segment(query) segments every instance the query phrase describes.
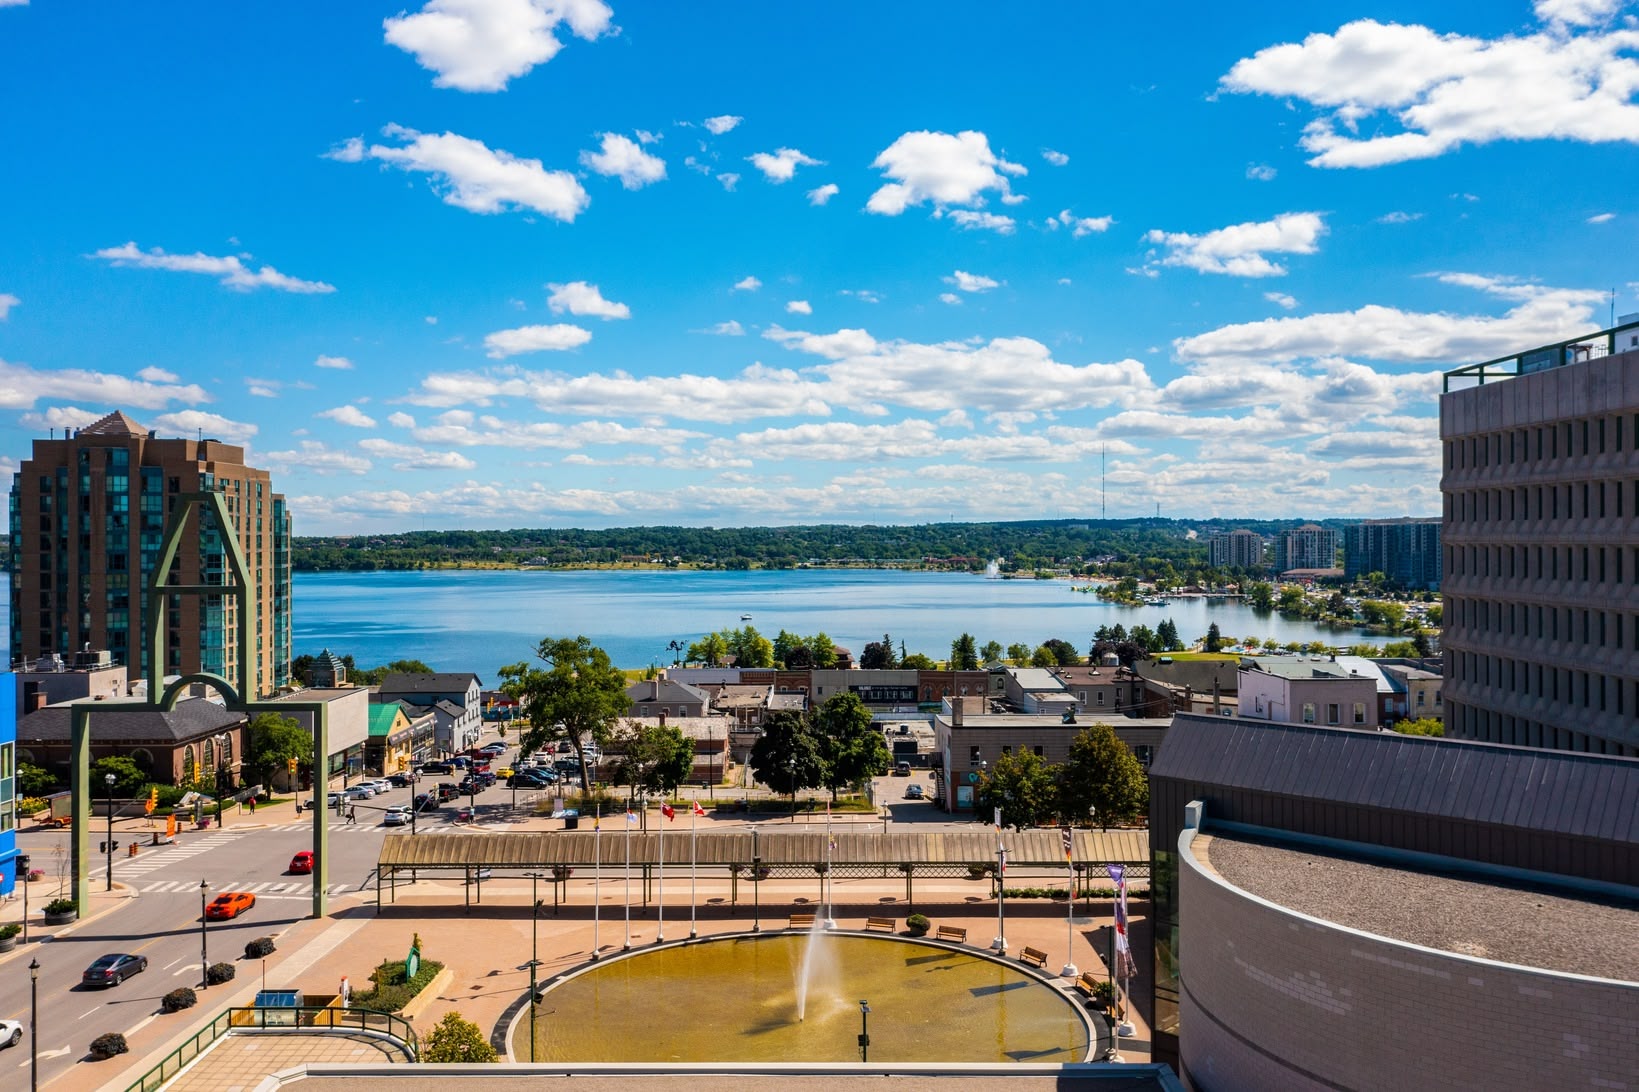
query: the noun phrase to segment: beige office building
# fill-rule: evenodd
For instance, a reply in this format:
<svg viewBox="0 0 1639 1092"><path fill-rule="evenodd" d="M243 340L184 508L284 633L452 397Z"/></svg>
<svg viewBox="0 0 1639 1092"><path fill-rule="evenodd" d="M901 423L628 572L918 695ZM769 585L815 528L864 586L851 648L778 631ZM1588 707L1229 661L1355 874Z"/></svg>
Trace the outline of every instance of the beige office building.
<svg viewBox="0 0 1639 1092"><path fill-rule="evenodd" d="M1639 755L1639 350L1627 348L1638 322L1591 337L1448 373L1441 409L1444 577L1445 720L1448 735L1502 743L1631 756Z"/></svg>
<svg viewBox="0 0 1639 1092"><path fill-rule="evenodd" d="M180 585L228 584L233 578L221 535L235 533L247 562L255 610L253 697L267 695L288 681L291 652L290 520L283 496L273 492L268 472L245 465L243 448L212 439L161 438L119 411L61 438L37 439L14 479L10 495L11 598L9 626L12 663L58 662L71 667L87 656L106 651L113 662L126 665L132 680L148 673L146 591L160 557L167 518L180 494L222 492L233 528L217 528L213 517L197 508L190 516L168 583ZM173 595L168 604L163 673L169 675L206 671L237 680L237 607L233 596Z"/></svg>

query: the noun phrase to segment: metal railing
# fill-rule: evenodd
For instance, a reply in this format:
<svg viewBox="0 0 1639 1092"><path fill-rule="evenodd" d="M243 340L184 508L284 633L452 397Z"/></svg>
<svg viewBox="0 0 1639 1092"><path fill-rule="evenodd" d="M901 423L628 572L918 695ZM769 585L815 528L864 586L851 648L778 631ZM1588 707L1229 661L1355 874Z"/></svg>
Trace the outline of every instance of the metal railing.
<svg viewBox="0 0 1639 1092"><path fill-rule="evenodd" d="M362 1030L382 1034L402 1044L412 1061L419 1059L419 1043L409 1022L393 1014L366 1009L325 1006L298 1006L294 1007L236 1007L227 1009L174 1050L129 1087L126 1092L154 1092L180 1073L218 1039L231 1032L253 1030L305 1032L317 1030L321 1032Z"/></svg>
<svg viewBox="0 0 1639 1092"><path fill-rule="evenodd" d="M1628 350L1632 344L1632 336L1623 340L1619 335L1639 330L1639 323L1630 322L1578 337L1445 372L1443 376L1443 391L1449 393L1453 388L1453 380L1470 380L1476 385L1599 358Z"/></svg>

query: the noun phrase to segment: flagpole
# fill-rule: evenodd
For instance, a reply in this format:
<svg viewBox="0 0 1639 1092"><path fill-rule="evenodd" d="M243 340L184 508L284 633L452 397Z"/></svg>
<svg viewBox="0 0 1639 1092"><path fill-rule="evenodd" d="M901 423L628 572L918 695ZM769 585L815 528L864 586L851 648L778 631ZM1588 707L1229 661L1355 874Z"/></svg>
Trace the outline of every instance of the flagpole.
<svg viewBox="0 0 1639 1092"><path fill-rule="evenodd" d="M1067 960L1061 971L1061 977L1073 980L1079 975L1079 970L1074 960L1074 908L1076 895L1073 856L1073 828L1065 827L1061 832L1065 851L1069 886L1067 905Z"/></svg>
<svg viewBox="0 0 1639 1092"><path fill-rule="evenodd" d="M601 827L601 801L595 807L594 831L594 940L591 957L594 962L600 958L599 931L601 897L600 893L601 873L601 854L600 849Z"/></svg>
<svg viewBox="0 0 1639 1092"><path fill-rule="evenodd" d="M630 888L630 836L633 823L633 817L629 807L626 816L626 826L624 843L625 849L624 884L625 922L625 939L622 951L629 951L631 947Z"/></svg>
<svg viewBox="0 0 1639 1092"><path fill-rule="evenodd" d="M690 904L691 916L690 939L697 938L696 891L696 845L697 821L699 813L698 794L697 790L694 806L691 810L691 883Z"/></svg>
<svg viewBox="0 0 1639 1092"><path fill-rule="evenodd" d="M666 859L664 848L664 835L667 823L665 811L669 809L669 803L663 807L662 821L660 825L658 874L659 872L657 911L657 933L655 943L664 942L664 875Z"/></svg>
<svg viewBox="0 0 1639 1092"><path fill-rule="evenodd" d="M997 855L998 864L997 879L998 913L998 931L991 948L1000 953L1006 953L1004 908L1005 900L1005 844L1002 839L1002 809L998 806L994 811L994 819L998 836Z"/></svg>
<svg viewBox="0 0 1639 1092"><path fill-rule="evenodd" d="M826 929L833 930L837 927L833 914L833 903L832 898L834 880L832 873L832 852L834 848L834 840L831 824L831 811L829 801L827 807L827 844L825 889L826 893L825 904L825 916L824 925Z"/></svg>

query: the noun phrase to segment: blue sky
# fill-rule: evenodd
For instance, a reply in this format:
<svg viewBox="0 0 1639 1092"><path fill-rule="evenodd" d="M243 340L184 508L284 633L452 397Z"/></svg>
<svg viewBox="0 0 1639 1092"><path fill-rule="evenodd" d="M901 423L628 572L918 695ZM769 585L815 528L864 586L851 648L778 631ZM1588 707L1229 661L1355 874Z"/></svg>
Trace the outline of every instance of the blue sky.
<svg viewBox="0 0 1639 1092"><path fill-rule="evenodd" d="M1390 516L1439 512L1437 406L1441 370L1607 326L1611 314L1639 311L1635 240L1639 123L1639 9L1613 0L1228 5L748 4L577 0L97 5L0 1L0 472L14 472L32 440L121 409L166 436L203 434L242 444L291 500L299 534L475 527L901 522L1098 516L1102 452L1109 516Z"/></svg>

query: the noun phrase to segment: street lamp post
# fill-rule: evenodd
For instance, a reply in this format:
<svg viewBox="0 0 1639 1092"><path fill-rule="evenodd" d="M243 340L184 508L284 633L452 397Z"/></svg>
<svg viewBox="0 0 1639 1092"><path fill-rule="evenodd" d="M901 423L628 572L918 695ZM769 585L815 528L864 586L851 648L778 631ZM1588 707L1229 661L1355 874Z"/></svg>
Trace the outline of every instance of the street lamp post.
<svg viewBox="0 0 1639 1092"><path fill-rule="evenodd" d="M206 919L206 905L209 888L208 881L202 880L199 886L201 913L201 989L208 988L208 965Z"/></svg>
<svg viewBox="0 0 1639 1092"><path fill-rule="evenodd" d="M753 827L753 846L752 869L751 877L754 896L754 918L753 933L760 933L760 888L761 858L757 850L758 831Z"/></svg>
<svg viewBox="0 0 1639 1092"><path fill-rule="evenodd" d="M37 1002L38 975L40 967L37 958L31 960L29 967L31 975L31 1005L30 1009L31 1057L30 1067L31 1071L31 1092L37 1092L39 1084L38 1079L38 1035Z"/></svg>
<svg viewBox="0 0 1639 1092"><path fill-rule="evenodd" d="M530 1062L536 1061L536 1049L535 1044L537 1032L536 1017L537 995L538 943L538 918L541 902L537 897L537 881L543 877L538 871L527 874L531 881L532 917L532 942L530 967Z"/></svg>
<svg viewBox="0 0 1639 1092"><path fill-rule="evenodd" d="M111 891L112 885L112 870L113 848L112 826L113 816L113 792L117 777L112 773L107 773L105 777L108 800L107 825L107 838L105 845L107 863L105 881L105 891Z"/></svg>
<svg viewBox="0 0 1639 1092"><path fill-rule="evenodd" d="M220 831L223 821L223 793L225 780L223 756L224 747L229 737L226 733L220 733L214 736L216 768L215 772L216 792L216 826Z"/></svg>
<svg viewBox="0 0 1639 1092"><path fill-rule="evenodd" d="M862 1030L858 1038L861 1062L868 1062L868 1051L870 1043L868 1032L868 1017L871 1011L866 999L859 1002L862 1021Z"/></svg>

